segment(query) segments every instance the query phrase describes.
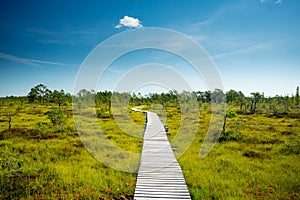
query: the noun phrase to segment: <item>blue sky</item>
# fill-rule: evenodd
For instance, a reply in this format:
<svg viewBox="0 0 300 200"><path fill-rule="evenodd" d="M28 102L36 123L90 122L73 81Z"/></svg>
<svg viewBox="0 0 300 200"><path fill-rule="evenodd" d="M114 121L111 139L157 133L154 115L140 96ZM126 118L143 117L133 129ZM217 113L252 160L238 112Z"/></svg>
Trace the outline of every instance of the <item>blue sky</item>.
<svg viewBox="0 0 300 200"><path fill-rule="evenodd" d="M47 85L51 89L63 89L72 93L74 81L81 64L89 53L101 42L116 34L133 29L119 25L121 19L125 16L129 16L139 20L141 27L159 27L171 29L185 34L197 41L213 59L222 78L225 90L233 89L240 90L248 95L252 92L263 92L267 95L283 95L295 93L296 87L300 85L300 1L294 0L242 0L220 1L215 0L207 1L202 0L186 1L177 0L171 1L158 0L154 1L68 1L53 0L49 1L35 1L12 1L1 1L0 12L0 96L15 95L26 95L32 87L40 83ZM115 69L104 78L104 84L99 88L112 90L117 78L121 76L124 70L132 67L132 59L129 55L127 59L121 59L113 64ZM143 56L139 55L140 63L152 62L147 56L161 53L144 51ZM204 89L199 82L190 75L192 89ZM162 63L171 67L177 59L173 58ZM189 78L188 66L178 70ZM161 63L156 58L155 63ZM144 55L145 61L141 60Z"/></svg>

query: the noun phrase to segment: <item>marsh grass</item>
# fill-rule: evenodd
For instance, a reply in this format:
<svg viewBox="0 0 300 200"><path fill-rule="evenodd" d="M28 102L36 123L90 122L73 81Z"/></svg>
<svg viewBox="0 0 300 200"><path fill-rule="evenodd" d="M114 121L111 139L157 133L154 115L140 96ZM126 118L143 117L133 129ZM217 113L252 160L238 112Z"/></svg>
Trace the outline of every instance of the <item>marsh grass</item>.
<svg viewBox="0 0 300 200"><path fill-rule="evenodd" d="M251 115L240 113L237 107L230 107L230 116L227 120L226 131L223 140L218 142L210 153L200 160L199 152L208 128L211 115L210 105L202 104L200 108L200 119L193 118L194 112L189 116L181 116L179 107L168 105L161 115L165 117L163 123L169 127L169 138L173 147L177 145L173 140L181 128L182 134L189 133L191 127L197 126L197 133L192 143L182 156L178 159L183 171L192 199L300 199L300 120L298 116L299 110L293 110L293 114L281 115L271 115L262 113ZM62 129L58 131L53 127L46 113L58 107L53 105L24 104L16 115L12 116L11 130L8 130L8 118L4 115L0 115L0 199L132 199L136 180L136 174L122 172L109 168L95 159L86 149L75 130L71 105L63 106L66 121ZM98 111L97 123L87 127L87 135L97 134L99 124L106 137L114 144L127 151L137 153L141 152L143 128L145 117L143 113L131 112L127 107L130 123L125 123L128 118L120 111L115 117L109 114L106 107ZM84 115L82 124L89 124L89 117L97 116L97 113L92 113L92 109L82 107ZM7 109L11 105L5 104L1 106L1 110ZM186 124L182 127L180 123L182 118L186 119ZM143 106L142 109L150 110L151 106ZM159 106L152 109L161 109Z"/></svg>
<svg viewBox="0 0 300 200"><path fill-rule="evenodd" d="M58 131L52 124L45 113L57 107L50 105L49 106L25 104L21 111L12 118L12 127L9 131L5 116L1 116L0 132L0 199L109 199L132 199L133 195L136 178L136 174L121 172L107 167L95 159L85 148L75 130L72 115L67 113L72 109L68 107L63 108L64 115L66 120L64 127ZM142 142L141 138L136 138L126 134L116 126L112 117L108 118L100 118L99 122L104 130L106 135L117 145L129 151L137 152L140 151ZM143 130L144 118L142 114L138 113L131 113L131 117L140 129L136 130L142 134ZM5 105L0 108L6 110Z"/></svg>
<svg viewBox="0 0 300 200"><path fill-rule="evenodd" d="M300 142L300 132L299 119L289 117L285 118L274 117L263 114L248 115L246 114L238 114L234 111L231 111L231 116L227 118L226 133L221 136L219 141L211 152L204 158L200 160L199 153L207 128L210 113L201 109L200 114L199 126L197 135L189 149L179 158L179 162L182 167L187 184L193 199L300 199L300 158L299 154ZM169 108L167 123L171 132L176 134L180 119L174 108Z"/></svg>

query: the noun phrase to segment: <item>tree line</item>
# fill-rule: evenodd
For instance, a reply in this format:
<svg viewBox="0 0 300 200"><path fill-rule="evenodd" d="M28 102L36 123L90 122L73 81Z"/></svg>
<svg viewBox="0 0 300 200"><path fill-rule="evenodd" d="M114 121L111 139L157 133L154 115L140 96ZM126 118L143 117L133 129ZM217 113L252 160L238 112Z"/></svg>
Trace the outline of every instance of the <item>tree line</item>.
<svg viewBox="0 0 300 200"><path fill-rule="evenodd" d="M67 103L71 103L80 99L80 102L85 102L91 104L96 104L96 106L101 106L106 105L110 111L111 102L127 102L133 106L143 105L160 104L164 107L169 106L179 106L181 103L190 101L192 99L196 100L200 105L208 103L226 103L230 106L238 106L240 112L248 113L252 114L256 113L258 109L270 112L275 114L279 112L289 112L294 107L300 107L299 86L296 89L295 95L291 96L281 96L277 95L272 97L266 97L263 93L255 92L251 93L251 96L246 96L240 91L230 90L225 93L221 89L216 89L213 91L195 91L191 92L187 91L179 92L175 90L172 90L166 93L150 93L147 95L143 95L140 93L135 93L123 92L123 93L107 91L101 91L97 92L93 90L89 91L85 89L80 90L77 94L72 96L70 93L67 93L63 90L54 90L52 91L42 84L38 84L31 89L26 97L15 97L13 96L0 99L0 105L8 101L12 102L16 101L32 103L47 104L55 104L59 107Z"/></svg>
<svg viewBox="0 0 300 200"><path fill-rule="evenodd" d="M240 113L254 114L258 112L270 113L274 114L281 113L288 113L295 107L300 107L299 87L297 87L295 95L291 96L281 96L277 95L272 97L265 96L264 93L254 92L249 96L244 95L241 91L230 90L225 93L221 89L216 89L213 91L198 91L190 92L186 91L180 92L173 90L166 93L150 93L147 95L143 95L140 93L122 93L107 91L103 91L99 92L83 90L79 91L76 97L88 101L92 99L96 105L110 105L114 102L129 102L130 105L134 106L143 105L160 104L164 107L169 106L178 106L182 103L188 103L193 99L197 101L200 105L214 103L218 104L225 103L230 107L237 106Z"/></svg>
<svg viewBox="0 0 300 200"><path fill-rule="evenodd" d="M67 93L63 90L57 91L59 90L54 90L52 91L42 84L38 84L40 85L37 85L32 88L31 89L27 96L28 100L29 103L33 103L36 102L44 104L47 103L56 103L58 106L59 107L66 103L67 102L72 102L72 98L71 94Z"/></svg>

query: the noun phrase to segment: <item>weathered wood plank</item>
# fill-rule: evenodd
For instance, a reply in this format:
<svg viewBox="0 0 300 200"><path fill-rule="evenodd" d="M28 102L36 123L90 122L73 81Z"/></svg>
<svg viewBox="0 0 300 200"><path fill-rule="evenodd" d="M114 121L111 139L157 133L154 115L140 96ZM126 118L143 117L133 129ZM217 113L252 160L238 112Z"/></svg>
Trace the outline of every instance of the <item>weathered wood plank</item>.
<svg viewBox="0 0 300 200"><path fill-rule="evenodd" d="M137 181L135 190L134 199L138 200L151 199L191 199L181 168L177 161L175 157L172 149L167 137L165 129L161 122L159 118L155 113L149 112L145 112L147 116L147 123L145 126L144 141L141 159L140 167L138 173ZM134 111L140 112L139 110L135 109Z"/></svg>

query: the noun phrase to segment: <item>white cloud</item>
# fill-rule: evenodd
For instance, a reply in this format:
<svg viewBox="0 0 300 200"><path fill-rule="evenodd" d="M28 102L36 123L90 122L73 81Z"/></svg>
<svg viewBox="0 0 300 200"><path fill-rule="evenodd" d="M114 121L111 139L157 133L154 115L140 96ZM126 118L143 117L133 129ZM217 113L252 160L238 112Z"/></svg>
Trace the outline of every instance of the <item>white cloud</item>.
<svg viewBox="0 0 300 200"><path fill-rule="evenodd" d="M122 26L132 28L141 28L142 26L141 21L137 18L130 17L126 15L127 16L124 16L121 20L120 18L119 24L114 27L117 28L121 28Z"/></svg>
<svg viewBox="0 0 300 200"><path fill-rule="evenodd" d="M232 56L244 54L246 54L260 50L271 48L272 45L269 43L259 43L261 44L256 44L249 46L243 47L233 50L220 53L216 55L210 56L214 59L222 58Z"/></svg>
<svg viewBox="0 0 300 200"><path fill-rule="evenodd" d="M198 22L191 25L189 26L192 28L196 28L194 29L199 28L201 27L204 26L211 24L214 20L210 19L209 20Z"/></svg>
<svg viewBox="0 0 300 200"><path fill-rule="evenodd" d="M283 1L284 0L275 0L275 4L281 4ZM262 3L269 1L270 0L260 0L261 4Z"/></svg>
<svg viewBox="0 0 300 200"><path fill-rule="evenodd" d="M41 66L33 62L30 62L29 60L22 58L7 54L5 54L1 52L0 53L0 59L8 60L11 61L23 64L31 65L32 66L39 67Z"/></svg>
<svg viewBox="0 0 300 200"><path fill-rule="evenodd" d="M67 66L72 66L69 64L61 63L48 61L40 60L31 59L23 58L12 55L7 54L0 52L0 59L8 60L11 61L19 63L33 66L37 67L41 67L42 66L38 64L48 64L52 65Z"/></svg>

